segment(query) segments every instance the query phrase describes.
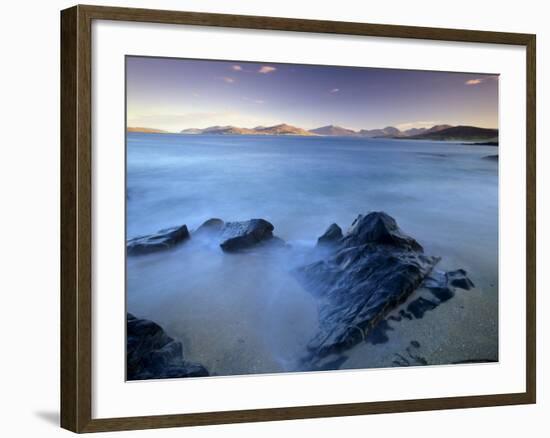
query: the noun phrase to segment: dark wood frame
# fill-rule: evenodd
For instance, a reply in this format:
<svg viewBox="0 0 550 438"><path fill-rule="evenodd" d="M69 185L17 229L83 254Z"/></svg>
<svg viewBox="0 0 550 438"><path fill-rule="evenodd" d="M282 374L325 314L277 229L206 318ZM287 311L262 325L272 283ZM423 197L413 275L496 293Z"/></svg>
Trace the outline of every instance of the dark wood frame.
<svg viewBox="0 0 550 438"><path fill-rule="evenodd" d="M61 426L75 432L89 432L280 420L477 407L536 403L536 262L535 233L536 207L535 203L536 79L536 35L512 33L308 20L282 18L88 6L80 5L61 11ZM527 253L526 392L520 393L376 402L283 408L119 418L92 419L92 369L91 234L91 188L92 167L91 144L91 20L112 20L306 32L516 45L526 46L527 158Z"/></svg>

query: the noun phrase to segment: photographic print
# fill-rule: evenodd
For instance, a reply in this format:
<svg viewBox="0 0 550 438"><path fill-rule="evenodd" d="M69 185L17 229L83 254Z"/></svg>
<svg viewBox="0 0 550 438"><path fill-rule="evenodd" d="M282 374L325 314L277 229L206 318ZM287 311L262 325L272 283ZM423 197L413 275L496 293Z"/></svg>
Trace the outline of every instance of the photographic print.
<svg viewBox="0 0 550 438"><path fill-rule="evenodd" d="M488 72L448 72L359 67L126 56L126 380L181 378L419 366L451 366L498 361L498 105L499 75Z"/></svg>

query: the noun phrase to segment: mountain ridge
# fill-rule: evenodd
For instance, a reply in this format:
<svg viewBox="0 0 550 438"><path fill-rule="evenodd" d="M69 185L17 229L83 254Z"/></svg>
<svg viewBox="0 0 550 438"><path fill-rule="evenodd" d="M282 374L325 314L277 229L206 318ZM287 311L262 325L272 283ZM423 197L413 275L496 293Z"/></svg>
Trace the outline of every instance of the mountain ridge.
<svg viewBox="0 0 550 438"><path fill-rule="evenodd" d="M309 136L316 135L304 129L284 123L266 127L264 126L258 126L254 128L242 128L229 125L227 126L214 126L201 129L193 128L180 131L180 134L195 135L205 134L226 135L296 135Z"/></svg>
<svg viewBox="0 0 550 438"><path fill-rule="evenodd" d="M269 126L257 126L253 128L245 128L229 125L217 125L204 128L190 128L182 130L178 134L187 135L286 135L311 136L342 136L372 138L409 139L413 140L420 139L446 141L489 141L498 143L498 129L461 125L454 126L446 124L435 125L429 128L411 128L403 131L393 126L389 126L379 129L364 129L357 131L336 125L328 125L308 130L285 123ZM153 128L129 127L127 132L152 133L169 133L166 131Z"/></svg>
<svg viewBox="0 0 550 438"><path fill-rule="evenodd" d="M327 125L325 126L309 130L309 132L319 135L330 136L340 136L355 135L359 134L355 131L350 129L335 125Z"/></svg>
<svg viewBox="0 0 550 438"><path fill-rule="evenodd" d="M467 140L471 141L488 140L498 139L499 129L483 128L463 125L459 125L439 130L412 136L408 138L411 139L442 140Z"/></svg>

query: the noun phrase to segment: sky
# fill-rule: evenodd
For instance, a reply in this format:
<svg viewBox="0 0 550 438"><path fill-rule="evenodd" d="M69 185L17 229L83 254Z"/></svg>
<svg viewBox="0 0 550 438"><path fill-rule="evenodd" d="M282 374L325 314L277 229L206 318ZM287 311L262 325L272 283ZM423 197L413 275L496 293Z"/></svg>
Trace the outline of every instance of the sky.
<svg viewBox="0 0 550 438"><path fill-rule="evenodd" d="M203 128L216 125L230 125L248 128L286 123L308 129L329 125L336 125L355 130L395 126L402 130L414 127L430 127L437 124L468 125L489 128L498 128L498 76L476 73L462 73L372 68L226 61L199 60L128 56L126 60L127 126L153 128L176 132L190 128Z"/></svg>

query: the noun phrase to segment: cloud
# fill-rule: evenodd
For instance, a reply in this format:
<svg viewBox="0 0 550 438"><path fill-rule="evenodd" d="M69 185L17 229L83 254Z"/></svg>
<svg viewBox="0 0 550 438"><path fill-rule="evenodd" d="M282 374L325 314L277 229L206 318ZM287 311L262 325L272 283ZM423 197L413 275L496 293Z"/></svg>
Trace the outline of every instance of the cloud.
<svg viewBox="0 0 550 438"><path fill-rule="evenodd" d="M244 67L240 65L236 64L230 66L230 69L236 72L250 73L254 73L255 72L263 74L267 74L275 72L277 68L270 66L266 66L268 65L260 66L256 71L253 67L251 68Z"/></svg>
<svg viewBox="0 0 550 438"><path fill-rule="evenodd" d="M478 85L487 81L492 81L490 80L498 81L499 77L499 75L487 75L487 76L480 78L471 79L466 81L464 85Z"/></svg>
<svg viewBox="0 0 550 438"><path fill-rule="evenodd" d="M483 79L470 79L465 82L465 85L476 85L480 84L485 80Z"/></svg>
<svg viewBox="0 0 550 438"><path fill-rule="evenodd" d="M234 83L235 81L236 80L230 77L222 77L221 79L227 83Z"/></svg>
<svg viewBox="0 0 550 438"><path fill-rule="evenodd" d="M258 71L258 73L264 74L268 74L273 72L277 70L275 67L267 66L262 66Z"/></svg>
<svg viewBox="0 0 550 438"><path fill-rule="evenodd" d="M341 90L338 88L334 88L329 91L331 94L337 93Z"/></svg>
<svg viewBox="0 0 550 438"><path fill-rule="evenodd" d="M430 128L436 125L443 124L443 122L437 120L433 120L431 121L419 121L409 122L397 124L394 126L396 127L402 131L413 128Z"/></svg>

